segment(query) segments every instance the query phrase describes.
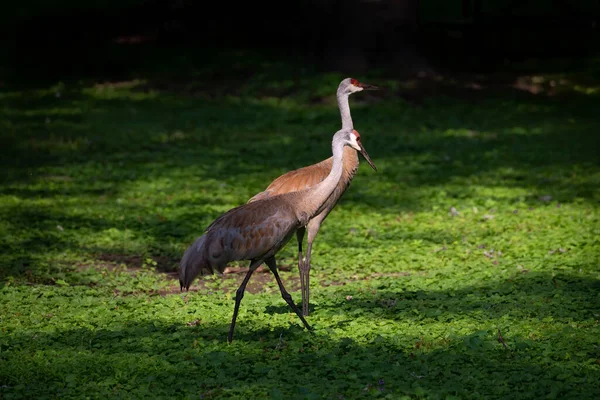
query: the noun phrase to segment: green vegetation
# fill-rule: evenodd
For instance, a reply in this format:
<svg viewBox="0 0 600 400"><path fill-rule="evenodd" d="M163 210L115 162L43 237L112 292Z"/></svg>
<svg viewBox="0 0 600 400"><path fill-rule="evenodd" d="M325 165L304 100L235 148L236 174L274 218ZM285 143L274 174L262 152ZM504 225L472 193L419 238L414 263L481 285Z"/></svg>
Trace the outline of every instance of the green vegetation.
<svg viewBox="0 0 600 400"><path fill-rule="evenodd" d="M351 187L324 224L314 246L309 323L316 327L313 335L303 329L296 315L286 306L270 273L256 273L241 308L233 344L225 342L233 307L232 296L244 272L200 278L189 293L181 294L173 274L183 251L217 215L244 202L280 174L330 156L330 138L340 125L333 94L343 75L323 74L244 53L214 62L231 66L231 76L211 75L214 65L184 72L188 85L158 85L156 76L124 82L65 82L39 88L9 88L0 94L1 175L0 216L0 398L92 397L259 398L375 398L479 399L600 398L600 171L598 151L598 84L570 76L536 76L518 87L540 87L538 95L514 88L486 89L459 96L426 96L417 106L398 97L418 83L402 84L376 72L358 79L389 88L381 93L357 93L350 98L355 124L379 172L362 165ZM280 252L281 275L296 302L300 302L294 240ZM436 83L458 94L460 82Z"/></svg>

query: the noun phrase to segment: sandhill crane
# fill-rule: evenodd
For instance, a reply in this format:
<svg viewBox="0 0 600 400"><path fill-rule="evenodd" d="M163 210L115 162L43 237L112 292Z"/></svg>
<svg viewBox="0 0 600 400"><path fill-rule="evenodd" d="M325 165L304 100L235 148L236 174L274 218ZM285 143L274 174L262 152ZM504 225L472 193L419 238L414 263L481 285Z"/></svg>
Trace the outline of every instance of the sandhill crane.
<svg viewBox="0 0 600 400"><path fill-rule="evenodd" d="M352 129L340 129L334 136L332 142L333 161L328 176L318 184L304 190L288 193L249 203L234 208L217 218L195 242L185 251L180 264L179 277L181 290L188 290L191 283L200 272L206 270L212 273L222 273L228 262L236 260L250 260L249 269L236 293L235 306L227 342L232 342L235 324L240 304L247 284L253 272L264 262L274 275L283 298L299 317L306 328L312 330L285 289L277 271L275 255L289 240L298 228L305 225L319 210L335 189L343 172L344 146L349 146L357 150L368 160L370 159L360 140L360 134Z"/></svg>
<svg viewBox="0 0 600 400"><path fill-rule="evenodd" d="M296 232L298 244L298 265L300 276L302 299L302 314L307 317L309 313L309 279L312 244L320 228L321 224L335 206L351 182L359 166L359 161L357 151L350 147L344 147L344 159L342 176L331 197L327 199L320 211L311 219L306 227L302 226ZM330 172L332 164L332 157L315 164L289 172L277 178L263 191L252 197L248 203L285 193L306 189L324 180ZM362 83L352 78L343 79L337 89L337 100L342 122L342 129L353 129L353 125L348 100L350 94L364 90L379 90L377 86ZM302 253L302 244L306 230L308 230L306 257ZM376 171L375 165L367 159L372 168Z"/></svg>

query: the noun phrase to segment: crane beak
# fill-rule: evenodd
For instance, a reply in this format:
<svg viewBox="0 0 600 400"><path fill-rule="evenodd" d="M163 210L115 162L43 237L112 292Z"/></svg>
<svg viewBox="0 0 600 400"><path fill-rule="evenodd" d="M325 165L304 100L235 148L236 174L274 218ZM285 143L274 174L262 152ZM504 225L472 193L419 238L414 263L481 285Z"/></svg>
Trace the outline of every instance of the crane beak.
<svg viewBox="0 0 600 400"><path fill-rule="evenodd" d="M376 167L369 156L363 145L359 142L360 151L359 151L361 154L373 169L374 171L378 171Z"/></svg>
<svg viewBox="0 0 600 400"><path fill-rule="evenodd" d="M380 90L380 87L373 85L362 83L361 82L360 87L361 87L365 90Z"/></svg>

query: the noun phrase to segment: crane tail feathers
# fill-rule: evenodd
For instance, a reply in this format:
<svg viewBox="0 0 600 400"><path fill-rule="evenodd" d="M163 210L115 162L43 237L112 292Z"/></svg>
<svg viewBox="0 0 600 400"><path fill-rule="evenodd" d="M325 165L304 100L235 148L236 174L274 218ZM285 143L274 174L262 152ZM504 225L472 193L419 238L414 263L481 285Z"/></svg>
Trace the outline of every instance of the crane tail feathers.
<svg viewBox="0 0 600 400"><path fill-rule="evenodd" d="M196 239L193 244L187 248L180 262L179 269L179 275L180 289L182 292L184 288L188 291L192 282L205 266L206 262L205 257L204 245L206 237L205 234Z"/></svg>

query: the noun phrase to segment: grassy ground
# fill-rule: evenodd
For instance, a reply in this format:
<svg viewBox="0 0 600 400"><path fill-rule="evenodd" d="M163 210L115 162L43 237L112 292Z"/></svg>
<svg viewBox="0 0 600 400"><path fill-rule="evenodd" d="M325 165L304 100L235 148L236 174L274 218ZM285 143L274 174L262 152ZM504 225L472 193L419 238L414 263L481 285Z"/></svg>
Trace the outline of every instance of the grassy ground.
<svg viewBox="0 0 600 400"><path fill-rule="evenodd" d="M120 82L66 82L26 89L9 87L0 96L1 167L0 232L2 237L0 295L0 398L86 397L279 398L600 398L600 193L598 85L570 76L539 76L492 88L460 80L398 82L376 73L358 79L389 88L381 93L356 93L350 100L356 127L379 170L375 172L363 164L344 198L324 224L314 246L310 318L315 334L306 333L284 302L270 273L256 274L242 305L233 344L225 342L233 307L232 293L243 275L244 263L224 278L206 277L194 283L194 291L180 295L173 273L184 249L216 216L245 201L282 173L329 157L331 136L340 125L333 94L343 75L324 74L244 55L247 65L230 62L237 78L217 76L210 67L193 71L194 79L184 85L164 84L155 79ZM278 255L283 279L299 304L294 241ZM263 73L244 74L257 61L262 62Z"/></svg>

